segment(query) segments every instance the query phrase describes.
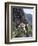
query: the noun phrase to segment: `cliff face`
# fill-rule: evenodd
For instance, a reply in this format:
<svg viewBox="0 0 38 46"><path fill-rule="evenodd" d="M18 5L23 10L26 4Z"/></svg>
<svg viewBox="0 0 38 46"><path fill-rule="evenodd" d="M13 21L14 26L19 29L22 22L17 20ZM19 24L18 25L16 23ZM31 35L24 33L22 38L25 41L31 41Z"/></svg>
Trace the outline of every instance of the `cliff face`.
<svg viewBox="0 0 38 46"><path fill-rule="evenodd" d="M13 8L12 11L13 9L12 14L12 19L13 17L12 21L16 23L16 25L19 25L22 21L24 24L28 24L28 22L25 16L26 16L23 10L23 8Z"/></svg>

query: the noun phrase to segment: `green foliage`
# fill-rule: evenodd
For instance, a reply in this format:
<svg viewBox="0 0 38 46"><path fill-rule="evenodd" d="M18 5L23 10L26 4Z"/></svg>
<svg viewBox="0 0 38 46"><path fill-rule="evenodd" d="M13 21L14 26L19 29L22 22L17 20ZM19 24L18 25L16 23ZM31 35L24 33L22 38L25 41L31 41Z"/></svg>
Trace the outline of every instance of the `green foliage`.
<svg viewBox="0 0 38 46"><path fill-rule="evenodd" d="M28 31L30 35L32 33L32 29L30 25L29 24Z"/></svg>
<svg viewBox="0 0 38 46"><path fill-rule="evenodd" d="M27 38L27 33L29 36L32 35L32 29L30 25L28 27L28 33L27 31L27 30L23 30L23 28L19 27L21 28L16 28L16 25L13 23L11 34L11 38L13 38L17 36L20 37L21 36L22 37L26 36Z"/></svg>

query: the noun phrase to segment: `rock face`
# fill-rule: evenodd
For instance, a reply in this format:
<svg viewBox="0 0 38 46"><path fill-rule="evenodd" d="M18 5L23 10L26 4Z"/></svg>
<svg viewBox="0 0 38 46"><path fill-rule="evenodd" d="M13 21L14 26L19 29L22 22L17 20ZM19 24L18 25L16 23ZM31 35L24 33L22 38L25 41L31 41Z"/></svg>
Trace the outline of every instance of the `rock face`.
<svg viewBox="0 0 38 46"><path fill-rule="evenodd" d="M26 19L25 20L25 15L23 9L21 8L13 8L13 21L17 24L15 25L19 25L22 21L25 25L26 24L28 23Z"/></svg>

